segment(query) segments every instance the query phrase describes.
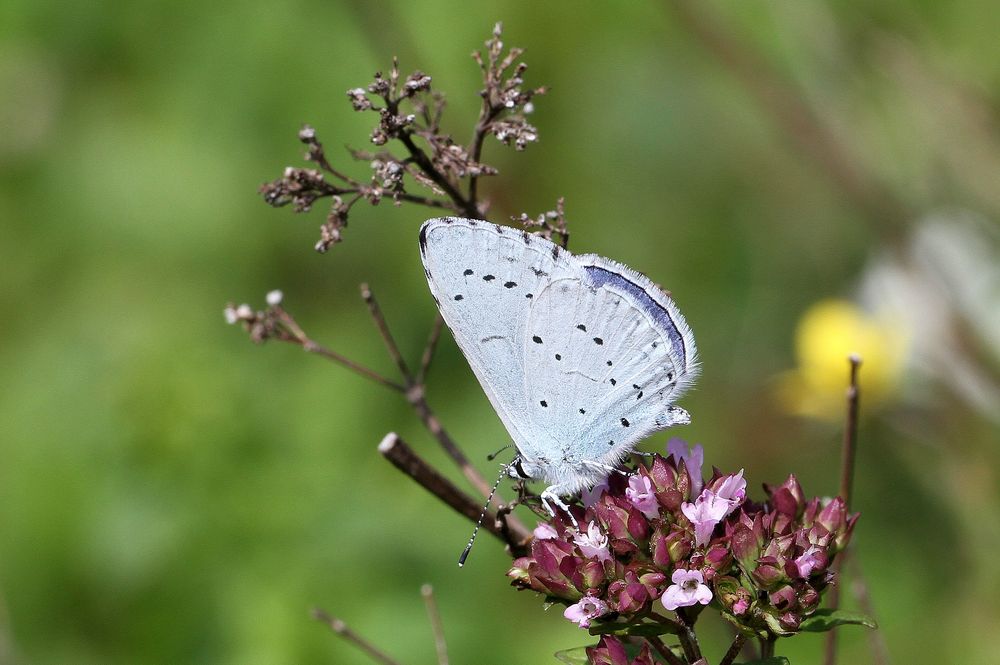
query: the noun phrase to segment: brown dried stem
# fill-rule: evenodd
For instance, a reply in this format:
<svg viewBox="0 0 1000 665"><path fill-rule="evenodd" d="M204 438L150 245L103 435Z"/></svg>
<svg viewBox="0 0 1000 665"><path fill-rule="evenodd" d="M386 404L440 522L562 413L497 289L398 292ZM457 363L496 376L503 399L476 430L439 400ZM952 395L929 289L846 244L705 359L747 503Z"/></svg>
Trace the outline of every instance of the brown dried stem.
<svg viewBox="0 0 1000 665"><path fill-rule="evenodd" d="M398 392L405 393L408 388L383 376L371 369L319 344L310 338L306 334L293 318L282 308L275 308L275 312L288 331L286 335L283 331L278 331L276 339L296 343L302 346L305 351L318 355L334 362L366 378Z"/></svg>
<svg viewBox="0 0 1000 665"><path fill-rule="evenodd" d="M851 502L857 440L860 394L858 382L858 375L862 359L856 355L852 355L848 358L850 365L850 379L846 394L846 420L843 440L840 488L840 496L844 501L846 510L850 508ZM834 564L834 569L838 583L831 588L828 595L828 607L836 609L839 604L841 583L845 562L848 557L848 550L844 549L838 556ZM824 664L835 665L837 658L837 630L829 630L826 635Z"/></svg>
<svg viewBox="0 0 1000 665"><path fill-rule="evenodd" d="M396 364L404 380L406 399L417 413L421 421L459 468L472 485L485 497L490 495L490 485L470 462L468 458L443 427L426 400L424 384L417 382L405 362L389 330L388 325L373 293L367 284L361 284L362 296L368 306L370 314L386 346L390 356ZM494 505L500 505L500 500L495 498Z"/></svg>
<svg viewBox="0 0 1000 665"><path fill-rule="evenodd" d="M421 458L396 433L392 432L384 437L377 450L396 467L457 512L474 522L478 521L482 509L480 504L471 497L463 492ZM524 543L530 538L530 534L526 529L509 524L505 527L496 515L488 511L483 521L483 527L510 547L512 553L516 556L523 551Z"/></svg>
<svg viewBox="0 0 1000 665"><path fill-rule="evenodd" d="M682 628L678 633L679 640L686 657L691 664L702 658L697 637L693 629L694 622L682 609L676 613L680 624Z"/></svg>
<svg viewBox="0 0 1000 665"><path fill-rule="evenodd" d="M746 642L746 636L739 632L735 637L733 642L720 661L719 665L731 665L742 650L744 645Z"/></svg>
<svg viewBox="0 0 1000 665"><path fill-rule="evenodd" d="M312 616L317 620L328 625L332 632L343 638L349 643L368 655L374 661L386 665L400 665L400 663L387 655L372 644L351 630L343 620L333 617L321 608L315 608L312 612Z"/></svg>
<svg viewBox="0 0 1000 665"><path fill-rule="evenodd" d="M443 317L437 313L422 354L420 367L415 378L417 384L423 385L425 383L427 374L434 356L444 325Z"/></svg>
<svg viewBox="0 0 1000 665"><path fill-rule="evenodd" d="M438 665L449 665L449 661L446 642L443 629L443 623L434 597L432 585L428 584L424 584L421 588L421 594L424 600L434 636Z"/></svg>
<svg viewBox="0 0 1000 665"><path fill-rule="evenodd" d="M645 638L649 644L660 654L669 665L685 665L683 660L677 657L669 647L657 636L649 636Z"/></svg>

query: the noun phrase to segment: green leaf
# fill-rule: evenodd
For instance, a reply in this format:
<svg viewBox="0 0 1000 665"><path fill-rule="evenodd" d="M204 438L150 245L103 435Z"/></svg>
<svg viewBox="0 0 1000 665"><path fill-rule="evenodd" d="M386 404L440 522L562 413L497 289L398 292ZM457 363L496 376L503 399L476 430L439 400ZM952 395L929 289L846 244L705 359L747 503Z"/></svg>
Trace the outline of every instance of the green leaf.
<svg viewBox="0 0 1000 665"><path fill-rule="evenodd" d="M735 665L789 665L790 661L786 657L780 656L771 657L737 664Z"/></svg>
<svg viewBox="0 0 1000 665"><path fill-rule="evenodd" d="M590 662L585 650L589 647L582 646L574 648L560 651L554 654L557 660L568 665L586 665Z"/></svg>
<svg viewBox="0 0 1000 665"><path fill-rule="evenodd" d="M879 626L873 618L863 614L844 610L828 609L820 609L809 617L803 620L800 626L800 631L817 632L826 632L839 625L862 625L875 630Z"/></svg>

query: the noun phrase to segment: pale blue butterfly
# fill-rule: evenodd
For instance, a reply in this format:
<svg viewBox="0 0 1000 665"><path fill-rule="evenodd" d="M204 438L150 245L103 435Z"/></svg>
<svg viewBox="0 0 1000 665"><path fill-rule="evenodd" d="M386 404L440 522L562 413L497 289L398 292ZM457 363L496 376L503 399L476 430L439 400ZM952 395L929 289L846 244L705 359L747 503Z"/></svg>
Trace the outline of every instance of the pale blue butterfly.
<svg viewBox="0 0 1000 665"><path fill-rule="evenodd" d="M562 508L575 523L562 498L600 482L630 454L639 441L653 432L691 420L687 412L673 404L697 376L696 348L692 332L672 300L644 276L615 261L592 254L576 256L548 240L528 232L471 219L441 218L428 220L420 230L419 241L426 277L439 309L489 399L513 439L518 454L507 467L511 476L542 481L548 485L539 496L544 506L555 517L553 505Z"/></svg>

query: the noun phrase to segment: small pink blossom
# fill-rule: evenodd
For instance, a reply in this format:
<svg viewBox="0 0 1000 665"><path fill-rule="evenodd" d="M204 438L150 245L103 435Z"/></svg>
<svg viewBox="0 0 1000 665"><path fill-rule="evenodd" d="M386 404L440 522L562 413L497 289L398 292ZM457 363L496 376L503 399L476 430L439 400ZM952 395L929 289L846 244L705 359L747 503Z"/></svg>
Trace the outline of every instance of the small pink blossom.
<svg viewBox="0 0 1000 665"><path fill-rule="evenodd" d="M580 628L588 629L592 620L598 618L608 613L608 605L602 600L592 596L585 596L575 604L568 607L564 612L564 617L569 620L577 623Z"/></svg>
<svg viewBox="0 0 1000 665"><path fill-rule="evenodd" d="M589 508L598 502L602 494L609 490L609 485L607 479L605 479L591 488L582 490L581 495L581 501L585 508Z"/></svg>
<svg viewBox="0 0 1000 665"><path fill-rule="evenodd" d="M705 489L694 503L684 503L680 506L682 511L695 528L695 539L696 545L701 546L708 543L716 526L726 515L730 509L730 502L720 498L709 489Z"/></svg>
<svg viewBox="0 0 1000 665"><path fill-rule="evenodd" d="M673 583L663 594L661 600L665 608L669 610L675 610L680 607L690 606L699 603L703 605L708 604L712 599L712 593L708 586L704 584L704 579L701 572L697 570L688 570L678 569L673 572L671 579Z"/></svg>
<svg viewBox="0 0 1000 665"><path fill-rule="evenodd" d="M595 558L599 561L606 561L612 558L608 546L609 541L607 535L601 532L600 528L595 522L591 521L585 534L579 533L574 536L574 542L579 548L584 556L588 558Z"/></svg>
<svg viewBox="0 0 1000 665"><path fill-rule="evenodd" d="M814 545L808 548L803 554L795 559L794 563L801 578L808 578L814 570L825 567L827 560L821 549Z"/></svg>
<svg viewBox="0 0 1000 665"><path fill-rule="evenodd" d="M746 481L743 477L744 470L742 469L737 474L726 476L714 491L719 498L729 501L731 504L730 512L736 508L745 498Z"/></svg>
<svg viewBox="0 0 1000 665"><path fill-rule="evenodd" d="M668 441L668 455L673 455L677 463L683 460L691 482L691 496L697 496L701 491L703 483L702 478L702 470L704 459L704 449L699 443L689 450L688 445L684 440L675 437Z"/></svg>
<svg viewBox="0 0 1000 665"><path fill-rule="evenodd" d="M637 473L629 478L628 486L625 491L626 496L631 503L648 518L651 519L658 517L660 507L655 494L655 489L649 477Z"/></svg>
<svg viewBox="0 0 1000 665"><path fill-rule="evenodd" d="M746 612L749 606L749 601L745 598L739 598L734 604L732 610L735 615L741 615Z"/></svg>
<svg viewBox="0 0 1000 665"><path fill-rule="evenodd" d="M551 524L543 522L537 525L533 532L534 537L539 540L546 540L558 538L558 533L554 527Z"/></svg>

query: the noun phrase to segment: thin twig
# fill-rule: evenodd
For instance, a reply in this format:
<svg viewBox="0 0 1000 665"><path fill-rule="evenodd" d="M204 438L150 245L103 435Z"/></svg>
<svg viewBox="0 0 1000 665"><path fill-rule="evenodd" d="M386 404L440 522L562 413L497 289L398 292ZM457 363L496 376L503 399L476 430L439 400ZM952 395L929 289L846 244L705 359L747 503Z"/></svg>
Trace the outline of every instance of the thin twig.
<svg viewBox="0 0 1000 665"><path fill-rule="evenodd" d="M421 594L424 600L434 636L438 665L449 665L446 640L445 639L441 617L434 597L432 585L428 584L424 584L421 588Z"/></svg>
<svg viewBox="0 0 1000 665"><path fill-rule="evenodd" d="M852 355L848 358L850 365L850 379L846 394L846 418L843 441L840 487L840 496L844 500L845 508L849 510L851 504L855 459L856 455L860 392L858 384L858 374L862 359L856 355ZM841 584L845 561L849 557L846 549L838 554L834 567L837 583L833 585L828 594L828 607L835 609L839 606ZM837 630L831 630L826 633L824 665L835 665L837 658Z"/></svg>
<svg viewBox="0 0 1000 665"><path fill-rule="evenodd" d="M666 660L669 665L684 665L684 661L677 657L669 647L657 636L649 636L645 638L649 644Z"/></svg>
<svg viewBox="0 0 1000 665"><path fill-rule="evenodd" d="M413 161L441 190L445 192L454 203L457 212L472 218L477 218L481 215L475 204L464 197L452 183L437 169L424 151L415 144L410 134L404 133L398 137L412 157Z"/></svg>
<svg viewBox="0 0 1000 665"><path fill-rule="evenodd" d="M368 284L361 284L361 293L390 356L402 375L406 386L405 392L408 401L417 413L421 421L459 468L473 486L485 497L490 494L490 486L443 427L426 400L425 388L411 373L400 351L391 334L384 316ZM494 504L500 506L501 500L496 497Z"/></svg>
<svg viewBox="0 0 1000 665"><path fill-rule="evenodd" d="M401 664L384 653L350 629L343 620L333 617L321 608L315 608L312 612L312 616L317 620L326 624L335 633L382 665L399 665Z"/></svg>
<svg viewBox="0 0 1000 665"><path fill-rule="evenodd" d="M847 407L847 412L843 443L840 491L840 495L849 510L852 500L853 481L857 442L860 395L858 380L858 375L862 360L858 355L852 355L848 358L850 365L850 380L846 395Z"/></svg>
<svg viewBox="0 0 1000 665"><path fill-rule="evenodd" d="M476 164L480 163L483 145L491 123L501 111L495 108L489 94L483 96L483 104L479 120L476 125L470 151L470 160ZM479 172L472 172L469 178L469 201L475 205L478 195Z"/></svg>
<svg viewBox="0 0 1000 665"><path fill-rule="evenodd" d="M423 385L426 380L427 374L443 329L444 321L440 313L437 313L427 341L422 354L420 366L414 381L419 385Z"/></svg>
<svg viewBox="0 0 1000 665"><path fill-rule="evenodd" d="M398 368L408 387L413 385L414 379L397 345L390 332L384 316L372 291L367 283L361 283L360 288L361 295L367 306L371 316L391 358Z"/></svg>
<svg viewBox="0 0 1000 665"><path fill-rule="evenodd" d="M481 505L420 458L396 433L392 432L384 437L378 448L379 452L395 466L456 511L474 522L478 521L481 511ZM517 556L523 549L523 545L530 537L530 533L522 526L514 524L512 520L506 527L498 523L495 515L488 511L482 525L485 529L507 544Z"/></svg>
<svg viewBox="0 0 1000 665"><path fill-rule="evenodd" d="M305 333L297 323L284 309L276 308L281 321L286 327L289 334L276 337L276 339L299 344L307 352L326 358L362 376L398 392L405 393L407 388L403 385L384 377L373 370L315 342Z"/></svg>
<svg viewBox="0 0 1000 665"><path fill-rule="evenodd" d="M697 637L693 629L694 622L693 618L688 616L684 608L682 608L675 612L683 628L678 635L682 646L689 661L693 663L702 657Z"/></svg>
<svg viewBox="0 0 1000 665"><path fill-rule="evenodd" d="M719 665L731 665L740 653L746 641L746 636L741 633L738 633L730 647L720 661Z"/></svg>

